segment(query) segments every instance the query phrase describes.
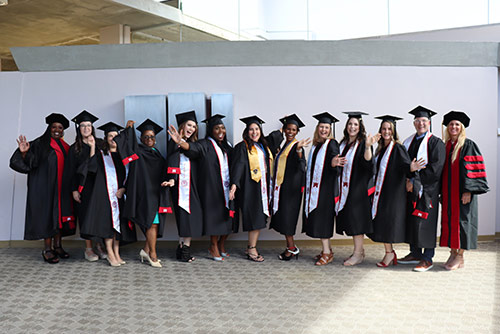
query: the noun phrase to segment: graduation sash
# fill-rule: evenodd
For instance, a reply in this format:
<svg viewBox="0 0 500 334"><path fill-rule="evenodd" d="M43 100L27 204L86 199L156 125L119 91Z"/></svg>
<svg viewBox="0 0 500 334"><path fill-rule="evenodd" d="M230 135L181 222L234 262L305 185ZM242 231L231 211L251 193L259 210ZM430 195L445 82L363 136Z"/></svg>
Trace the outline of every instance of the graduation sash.
<svg viewBox="0 0 500 334"><path fill-rule="evenodd" d="M288 144L285 148L280 151L276 158L275 163L276 168L275 177L275 182L273 186L273 213L277 213L279 206L279 197L281 185L283 183L286 165L288 156L291 150L297 141L295 138L293 141Z"/></svg>
<svg viewBox="0 0 500 334"><path fill-rule="evenodd" d="M103 159L107 190L109 200L111 209L112 217L113 228L120 234L120 215L118 199L116 195L117 191L119 188L117 175L113 160L111 154L105 155L100 151Z"/></svg>
<svg viewBox="0 0 500 334"><path fill-rule="evenodd" d="M382 187L385 179L385 175L387 170L387 166L394 146L394 142L392 140L381 158L379 154L375 159L377 164L379 158L381 159L378 172L375 178L375 190L372 205L372 219L376 218L377 212L379 199Z"/></svg>
<svg viewBox="0 0 500 334"><path fill-rule="evenodd" d="M220 169L221 179L225 202L225 206L229 209L229 188L230 180L228 162L228 158L226 153L222 151L215 141L215 140L210 137L208 138L213 146L218 158L219 162Z"/></svg>
<svg viewBox="0 0 500 334"><path fill-rule="evenodd" d="M317 207L322 175L326 157L326 153L329 143L330 139L327 139L320 149L316 157L314 168L314 172L311 180L311 165L313 153L317 146L313 146L309 154L307 167L306 178L306 190L305 213L306 217L308 217L308 214L313 211Z"/></svg>
<svg viewBox="0 0 500 334"><path fill-rule="evenodd" d="M418 162L418 160L423 159L425 163L424 165L425 167L428 163L428 140L432 135L429 130L425 135L418 149L416 158ZM416 135L417 134L413 134L413 135L407 138L403 143L408 152L410 146L414 139ZM422 195L423 191L423 187L419 187L419 199Z"/></svg>
<svg viewBox="0 0 500 334"><path fill-rule="evenodd" d="M191 164L190 159L180 152L180 161L179 165L180 171L178 183L178 205L190 214L190 194L191 172L190 174Z"/></svg>
<svg viewBox="0 0 500 334"><path fill-rule="evenodd" d="M355 144L350 147L345 157L347 161L343 168L341 175L339 177L339 185L340 193L339 200L336 204L336 211L337 215L344 207L349 193L351 175L354 159L357 149L359 145L359 141L356 140ZM343 141L340 146L340 152L344 151L347 142Z"/></svg>
<svg viewBox="0 0 500 334"><path fill-rule="evenodd" d="M261 180L262 174L262 170L259 158L257 147L257 146L261 144L255 143L249 152L248 147L248 143L245 142L247 147L247 151L250 170L251 177L255 182L259 182ZM273 158L271 153L269 149L267 149L271 170L272 172L273 168Z"/></svg>

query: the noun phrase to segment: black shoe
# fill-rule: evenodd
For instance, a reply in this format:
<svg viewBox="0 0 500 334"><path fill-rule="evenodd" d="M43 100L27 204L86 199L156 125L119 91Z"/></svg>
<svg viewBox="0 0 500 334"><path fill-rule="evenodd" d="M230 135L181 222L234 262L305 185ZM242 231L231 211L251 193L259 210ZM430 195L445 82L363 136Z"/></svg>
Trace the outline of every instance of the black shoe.
<svg viewBox="0 0 500 334"><path fill-rule="evenodd" d="M176 250L176 258L177 260L181 260L182 254L182 244L179 244Z"/></svg>
<svg viewBox="0 0 500 334"><path fill-rule="evenodd" d="M294 249L287 248L284 252L279 255L278 256L279 259L284 261L288 261L295 256L296 260L298 260L298 256L300 252L299 248L297 247L292 248ZM286 254L288 251L289 255L287 256Z"/></svg>
<svg viewBox="0 0 500 334"><path fill-rule="evenodd" d="M184 245L182 245L180 256L180 258L179 260L183 262L192 262L196 259L190 255L190 246Z"/></svg>
<svg viewBox="0 0 500 334"><path fill-rule="evenodd" d="M64 259L68 259L70 257L69 253L68 253L60 246L58 247L54 247L54 251L57 255L59 258Z"/></svg>
<svg viewBox="0 0 500 334"><path fill-rule="evenodd" d="M45 250L43 251L42 252L42 256L45 262L47 262L51 264L55 264L59 262L59 259L56 253L52 250ZM49 257L48 257L45 255L53 255Z"/></svg>

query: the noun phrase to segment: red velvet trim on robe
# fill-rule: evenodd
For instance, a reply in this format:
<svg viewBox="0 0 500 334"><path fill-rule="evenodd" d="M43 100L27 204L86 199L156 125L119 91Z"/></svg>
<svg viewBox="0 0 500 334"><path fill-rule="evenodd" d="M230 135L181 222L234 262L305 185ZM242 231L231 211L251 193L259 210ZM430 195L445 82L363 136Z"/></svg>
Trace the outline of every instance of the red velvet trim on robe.
<svg viewBox="0 0 500 334"><path fill-rule="evenodd" d="M60 229L62 229L62 224L61 205L61 201L62 179L64 167L64 160L65 154L69 152L69 147L62 139L60 141L66 153L64 153L59 145L55 139L51 138L50 145L54 150L56 154L57 160L57 170L58 192L58 224Z"/></svg>
<svg viewBox="0 0 500 334"><path fill-rule="evenodd" d="M453 151L454 145L449 141L446 146L446 161L443 169L442 184L442 231L440 241L440 246L449 247L453 249L460 249L460 194L459 185L460 181L459 176L459 163L460 151L458 152L456 160L451 165L451 184L448 184L450 164L450 151ZM448 216L448 211L451 211L451 217ZM481 160L473 160L476 161L482 161L482 157L480 155ZM450 204L449 198L451 198L451 202Z"/></svg>

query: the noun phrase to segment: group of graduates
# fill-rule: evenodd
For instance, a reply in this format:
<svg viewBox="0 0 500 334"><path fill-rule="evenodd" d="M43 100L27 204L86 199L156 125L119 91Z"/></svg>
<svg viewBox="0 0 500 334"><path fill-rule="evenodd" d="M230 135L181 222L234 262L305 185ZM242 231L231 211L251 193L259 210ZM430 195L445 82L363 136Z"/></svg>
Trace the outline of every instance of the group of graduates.
<svg viewBox="0 0 500 334"><path fill-rule="evenodd" d="M156 136L163 128L148 119L137 127L142 136L137 140L133 121L128 121L125 129L111 121L99 127L104 133L104 140L96 139L93 124L98 118L85 111L73 118L77 131L76 142L70 146L64 142L63 135L70 122L60 113L46 116L47 129L43 135L31 142L21 135L10 163L12 169L28 175L25 240L45 239L45 248L41 255L46 262L55 263L70 256L61 246L61 237L74 234L78 220L81 235L86 241L85 259L95 262L101 254L94 254L92 242L104 241L110 266L125 265L119 254L119 243L136 241L136 226L145 234L146 244L139 254L141 261L147 260L153 267L162 267L156 253L156 239L162 235L166 214L174 212L180 241L175 254L179 261L194 262L190 247L192 238L210 235L209 257L221 262L229 255L224 247L228 235L237 231L241 219L243 231L248 232L247 259L257 262L265 261L256 248L260 232L270 222L270 227L286 237L286 249L277 257L286 262L301 253L294 240L299 215L303 214L303 230L309 237L321 239L322 250L315 258L315 264L321 266L333 262L333 252L330 243L336 224L336 233L354 237L353 254L342 262L346 267L362 263L365 257L363 243L365 235L374 241L384 243L385 255L376 266L383 267L400 264L416 264L414 271L426 271L432 268L436 243L439 203L442 202L441 245L452 249L444 268L454 270L464 266L464 250L477 248L477 195L488 191L484 161L476 144L464 135L470 121L464 112L452 111L443 116L443 140L430 133L431 117L437 113L420 105L412 110L416 132L401 144L395 127L399 117L387 115L376 117L382 121L378 133L372 136L367 134L363 122L364 112L344 112L349 116L340 143L334 139L335 117L326 112L312 116L318 121L312 140L295 138L304 124L295 114L281 118L282 128L265 136L262 129L263 122L257 115L240 119L246 124L242 141L233 147L227 140L222 114L206 118L206 138L198 140L198 124L194 110L176 115L178 128L170 124L166 160L155 147ZM392 244L404 242L410 244L410 253L398 260ZM304 148L313 143L307 158Z"/></svg>

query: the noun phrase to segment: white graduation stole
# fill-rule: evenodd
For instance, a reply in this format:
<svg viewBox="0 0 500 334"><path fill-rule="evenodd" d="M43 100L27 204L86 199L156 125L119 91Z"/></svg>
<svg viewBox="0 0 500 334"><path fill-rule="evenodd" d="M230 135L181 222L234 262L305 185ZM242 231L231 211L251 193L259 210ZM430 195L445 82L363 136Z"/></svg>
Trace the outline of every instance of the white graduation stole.
<svg viewBox="0 0 500 334"><path fill-rule="evenodd" d="M208 138L213 146L217 155L219 162L220 169L221 179L225 202L225 206L229 209L229 191L230 179L228 163L228 158L226 153L222 151L215 141L215 140L210 137Z"/></svg>
<svg viewBox="0 0 500 334"><path fill-rule="evenodd" d="M107 156L101 150L101 154L103 158L107 190L109 200L111 209L112 217L113 228L120 234L120 215L118 199L116 195L117 191L119 188L118 183L118 179L116 171L112 157L110 152Z"/></svg>
<svg viewBox="0 0 500 334"><path fill-rule="evenodd" d="M268 217L270 216L269 211L269 203L267 185L267 178L266 159L264 151L263 151L259 145L254 144L257 150L260 168L262 174L261 175L260 184L261 182L261 188L263 213L267 215Z"/></svg>
<svg viewBox="0 0 500 334"><path fill-rule="evenodd" d="M347 161L343 168L341 176L339 176L339 183L340 193L339 200L336 204L336 213L338 214L344 207L348 197L352 170L354 159L357 149L359 145L359 141L356 140L355 144L350 147L345 157ZM343 141L340 146L340 152L344 151L347 142Z"/></svg>
<svg viewBox="0 0 500 334"><path fill-rule="evenodd" d="M372 219L374 219L377 214L378 204L382 187L385 179L385 175L387 170L387 166L394 146L394 142L392 140L384 153L385 154L381 157L378 154L375 160L377 164L379 158L381 158L380 165L376 177L375 191L373 200L372 205Z"/></svg>
<svg viewBox="0 0 500 334"><path fill-rule="evenodd" d="M306 189L305 214L308 218L308 214L313 211L317 207L322 176L326 157L326 153L329 143L330 139L327 139L323 144L318 153L316 157L314 168L314 172L311 179L311 169L313 152L315 151L316 146L312 147L309 154L307 167L306 178Z"/></svg>
<svg viewBox="0 0 500 334"><path fill-rule="evenodd" d="M190 214L190 193L191 173L190 175L191 164L190 159L180 152L180 161L179 166L180 170L178 186L178 194L179 196L178 201L178 205Z"/></svg>
<svg viewBox="0 0 500 334"><path fill-rule="evenodd" d="M418 149L416 159L418 160L423 159L424 161L424 165L425 167L428 163L428 140L432 135L429 130L425 135ZM413 134L413 135L407 138L403 143L408 152L410 146L416 135L417 134ZM419 192L419 198L422 196L423 192L423 188L422 186Z"/></svg>

